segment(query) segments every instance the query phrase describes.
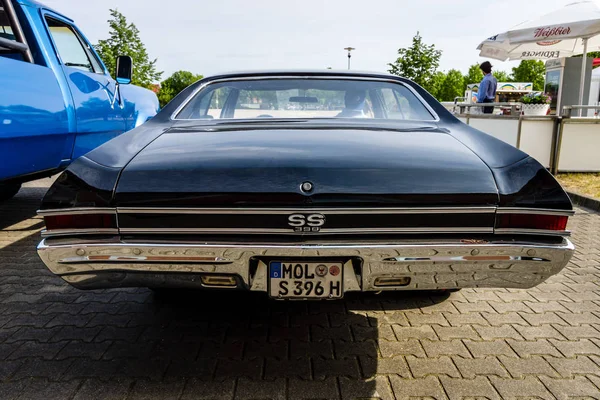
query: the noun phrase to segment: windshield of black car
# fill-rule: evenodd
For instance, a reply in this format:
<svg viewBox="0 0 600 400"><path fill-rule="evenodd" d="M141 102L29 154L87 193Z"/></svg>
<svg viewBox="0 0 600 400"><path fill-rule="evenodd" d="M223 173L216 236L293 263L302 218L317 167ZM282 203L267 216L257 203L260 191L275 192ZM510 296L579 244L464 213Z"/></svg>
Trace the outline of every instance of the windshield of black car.
<svg viewBox="0 0 600 400"><path fill-rule="evenodd" d="M435 118L419 97L404 84L385 81L320 78L266 78L258 79L223 81L209 84L196 93L177 115L176 119L200 120L223 119L281 119L292 118L297 119L340 118L393 119L399 120L430 121Z"/></svg>

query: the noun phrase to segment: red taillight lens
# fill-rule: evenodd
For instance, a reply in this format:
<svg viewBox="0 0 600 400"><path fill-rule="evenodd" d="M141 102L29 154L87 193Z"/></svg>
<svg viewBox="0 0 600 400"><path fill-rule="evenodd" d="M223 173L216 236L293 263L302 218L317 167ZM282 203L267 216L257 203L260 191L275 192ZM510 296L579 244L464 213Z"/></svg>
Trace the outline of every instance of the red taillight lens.
<svg viewBox="0 0 600 400"><path fill-rule="evenodd" d="M68 229L96 229L117 228L116 217L114 214L81 214L79 215L75 214L73 215L60 215L46 216L44 217L46 228L47 230Z"/></svg>
<svg viewBox="0 0 600 400"><path fill-rule="evenodd" d="M535 214L499 214L496 218L496 228L501 229L511 228L512 229L532 229L558 231L566 231L568 216Z"/></svg>

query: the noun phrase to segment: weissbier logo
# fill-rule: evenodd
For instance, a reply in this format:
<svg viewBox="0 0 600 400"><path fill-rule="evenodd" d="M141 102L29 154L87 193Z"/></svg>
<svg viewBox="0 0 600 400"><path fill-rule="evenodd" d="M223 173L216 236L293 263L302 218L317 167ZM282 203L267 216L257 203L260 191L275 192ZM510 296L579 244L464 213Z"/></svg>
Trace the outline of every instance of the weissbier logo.
<svg viewBox="0 0 600 400"><path fill-rule="evenodd" d="M562 36L570 34L572 28L568 27L558 26L560 27L544 27L536 29L534 33L534 38L546 38L556 36Z"/></svg>

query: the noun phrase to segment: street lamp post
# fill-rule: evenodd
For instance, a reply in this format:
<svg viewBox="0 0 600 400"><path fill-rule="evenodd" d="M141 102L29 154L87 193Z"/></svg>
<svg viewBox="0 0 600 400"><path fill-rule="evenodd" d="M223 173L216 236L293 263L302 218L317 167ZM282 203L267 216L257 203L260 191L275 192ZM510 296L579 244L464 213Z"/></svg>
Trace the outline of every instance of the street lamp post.
<svg viewBox="0 0 600 400"><path fill-rule="evenodd" d="M343 49L348 51L348 70L350 70L351 55L351 51L356 49L352 47L347 47Z"/></svg>

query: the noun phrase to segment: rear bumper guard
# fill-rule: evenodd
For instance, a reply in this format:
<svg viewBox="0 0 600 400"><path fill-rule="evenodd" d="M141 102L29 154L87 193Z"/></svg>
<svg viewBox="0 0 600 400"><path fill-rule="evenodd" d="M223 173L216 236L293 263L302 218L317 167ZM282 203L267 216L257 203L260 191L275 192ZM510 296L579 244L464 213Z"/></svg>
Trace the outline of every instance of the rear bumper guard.
<svg viewBox="0 0 600 400"><path fill-rule="evenodd" d="M566 237L560 243L512 242L414 241L394 243L320 244L298 244L184 243L180 244L127 242L118 240L78 241L74 239L45 239L38 245L38 254L49 270L74 286L84 289L137 286L160 287L220 287L224 289L234 288L267 292L267 264L269 259L336 259L344 262L344 291L423 290L478 287L499 288L530 288L563 270L574 252L574 246ZM399 281L398 286L388 284ZM230 282L222 286L218 282ZM383 286L376 282L387 282Z"/></svg>

